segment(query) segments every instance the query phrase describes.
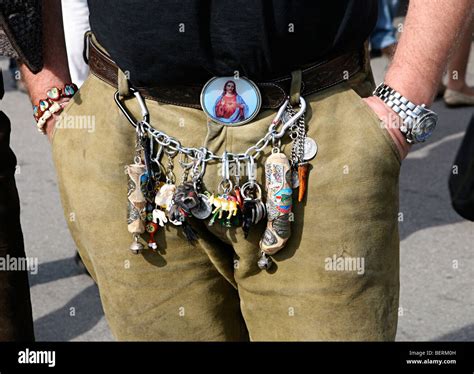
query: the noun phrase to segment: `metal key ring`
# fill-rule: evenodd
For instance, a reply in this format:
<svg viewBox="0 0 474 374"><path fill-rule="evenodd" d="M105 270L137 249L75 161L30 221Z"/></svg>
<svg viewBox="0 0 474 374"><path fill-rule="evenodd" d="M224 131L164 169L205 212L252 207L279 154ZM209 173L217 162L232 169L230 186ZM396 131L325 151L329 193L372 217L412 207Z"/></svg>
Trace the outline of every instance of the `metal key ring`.
<svg viewBox="0 0 474 374"><path fill-rule="evenodd" d="M184 153L180 153L181 156L179 161L178 161L180 165L183 169L187 170L191 169L194 165L194 161L192 161L192 160L188 162L184 161L188 159L188 156Z"/></svg>
<svg viewBox="0 0 474 374"><path fill-rule="evenodd" d="M224 194L226 194L230 193L233 187L233 184L231 180L229 179L224 179L219 183L218 188L218 189L222 190ZM227 187L224 187L225 184L227 184Z"/></svg>
<svg viewBox="0 0 474 374"><path fill-rule="evenodd" d="M166 148L164 151L169 157L173 158L180 152L176 149Z"/></svg>
<svg viewBox="0 0 474 374"><path fill-rule="evenodd" d="M249 196L251 195L247 195L245 191L250 189L251 190L256 190L257 194L256 198L260 198L261 196L261 188L259 184L254 182L255 181L247 181L241 188L241 194L244 199L251 197Z"/></svg>

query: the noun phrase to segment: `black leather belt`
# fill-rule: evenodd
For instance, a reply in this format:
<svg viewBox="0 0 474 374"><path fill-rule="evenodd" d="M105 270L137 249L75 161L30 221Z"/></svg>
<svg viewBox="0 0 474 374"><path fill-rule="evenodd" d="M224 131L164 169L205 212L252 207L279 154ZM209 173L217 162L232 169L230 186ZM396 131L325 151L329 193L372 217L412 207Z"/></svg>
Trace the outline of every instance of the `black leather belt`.
<svg viewBox="0 0 474 374"><path fill-rule="evenodd" d="M302 76L301 95L306 96L318 92L349 79L364 68L364 51L362 47L359 51L346 53L332 59L302 68ZM157 87L136 87L143 97L163 103L189 107L201 109L200 96L203 85L199 84L193 85L183 85L177 84L168 86L164 85ZM88 37L88 61L91 72L98 77L113 86L117 88L118 76L118 66L104 53ZM289 95L291 82L291 74L271 81L256 83L260 91L262 99L262 109L275 109L280 107Z"/></svg>

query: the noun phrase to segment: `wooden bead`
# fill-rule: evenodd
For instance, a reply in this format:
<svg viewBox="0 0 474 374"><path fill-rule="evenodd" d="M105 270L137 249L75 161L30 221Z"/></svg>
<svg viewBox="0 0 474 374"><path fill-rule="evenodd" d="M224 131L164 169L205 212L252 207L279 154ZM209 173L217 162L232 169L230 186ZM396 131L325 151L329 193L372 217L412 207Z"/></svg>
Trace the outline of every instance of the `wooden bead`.
<svg viewBox="0 0 474 374"><path fill-rule="evenodd" d="M54 102L49 109L50 112L53 113L53 114L58 112L62 110L62 107L56 102Z"/></svg>

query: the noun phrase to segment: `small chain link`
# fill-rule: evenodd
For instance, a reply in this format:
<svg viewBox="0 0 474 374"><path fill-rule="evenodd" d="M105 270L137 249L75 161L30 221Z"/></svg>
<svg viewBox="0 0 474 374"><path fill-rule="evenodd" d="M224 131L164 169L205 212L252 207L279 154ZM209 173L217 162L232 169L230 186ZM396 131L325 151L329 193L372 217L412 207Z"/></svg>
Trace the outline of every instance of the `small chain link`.
<svg viewBox="0 0 474 374"><path fill-rule="evenodd" d="M297 137L298 146L297 155L299 162L303 162L304 160L304 149L306 134L305 122L304 113L298 120L298 139Z"/></svg>
<svg viewBox="0 0 474 374"><path fill-rule="evenodd" d="M175 183L176 178L173 171L174 167L173 158L175 156L170 155L169 153L165 151L168 159L168 164L166 170L166 182L169 183Z"/></svg>
<svg viewBox="0 0 474 374"><path fill-rule="evenodd" d="M297 166L299 161L298 152L298 135L299 137L298 128L298 123L294 123L291 127L290 129L291 133L290 132L290 137L293 141L293 145L291 151L291 162L293 167ZM292 117L296 114L295 110L292 108L290 104L288 104L287 113Z"/></svg>

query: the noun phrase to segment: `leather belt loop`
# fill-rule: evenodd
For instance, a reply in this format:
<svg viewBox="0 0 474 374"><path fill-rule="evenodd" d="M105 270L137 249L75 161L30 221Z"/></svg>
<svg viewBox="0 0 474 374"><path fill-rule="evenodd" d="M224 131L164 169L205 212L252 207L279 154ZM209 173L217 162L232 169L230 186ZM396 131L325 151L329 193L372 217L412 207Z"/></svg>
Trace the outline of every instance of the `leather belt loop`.
<svg viewBox="0 0 474 374"><path fill-rule="evenodd" d="M84 39L83 58L84 60L87 65L89 64L89 41L92 36L92 31L88 30L90 31L86 31L84 35Z"/></svg>
<svg viewBox="0 0 474 374"><path fill-rule="evenodd" d="M300 99L301 90L302 82L302 71L300 70L296 70L291 72L291 76L290 97L290 105L295 106L299 105Z"/></svg>
<svg viewBox="0 0 474 374"><path fill-rule="evenodd" d="M128 79L124 72L120 69L118 67L118 82L117 82L119 94L120 94L121 98L125 97L130 96L129 83Z"/></svg>

